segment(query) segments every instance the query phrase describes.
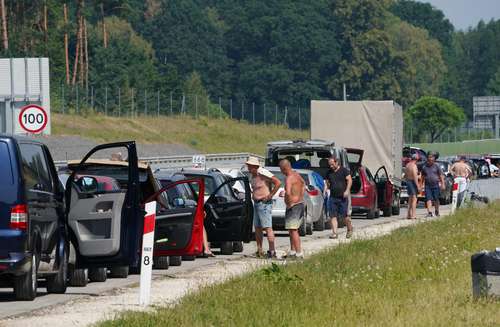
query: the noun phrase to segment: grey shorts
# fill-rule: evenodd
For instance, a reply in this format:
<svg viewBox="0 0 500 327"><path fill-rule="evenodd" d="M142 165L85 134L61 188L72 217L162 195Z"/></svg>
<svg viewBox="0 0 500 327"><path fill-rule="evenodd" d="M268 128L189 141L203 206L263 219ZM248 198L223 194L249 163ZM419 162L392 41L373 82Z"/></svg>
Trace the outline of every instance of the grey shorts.
<svg viewBox="0 0 500 327"><path fill-rule="evenodd" d="M304 203L298 203L289 208L286 209L285 218L285 229L289 230L292 229L299 229L302 223L302 219L305 219L304 215L305 211L305 208Z"/></svg>

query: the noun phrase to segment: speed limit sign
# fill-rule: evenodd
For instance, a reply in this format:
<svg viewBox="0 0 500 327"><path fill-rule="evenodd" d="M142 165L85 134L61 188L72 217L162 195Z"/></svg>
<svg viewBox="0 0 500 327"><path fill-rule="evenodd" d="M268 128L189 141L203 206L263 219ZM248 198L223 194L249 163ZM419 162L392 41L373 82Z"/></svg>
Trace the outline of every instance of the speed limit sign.
<svg viewBox="0 0 500 327"><path fill-rule="evenodd" d="M20 112L19 117L19 123L21 128L25 131L29 133L39 133L43 131L47 125L48 121L48 117L46 111L41 107L37 105L30 104L23 107Z"/></svg>

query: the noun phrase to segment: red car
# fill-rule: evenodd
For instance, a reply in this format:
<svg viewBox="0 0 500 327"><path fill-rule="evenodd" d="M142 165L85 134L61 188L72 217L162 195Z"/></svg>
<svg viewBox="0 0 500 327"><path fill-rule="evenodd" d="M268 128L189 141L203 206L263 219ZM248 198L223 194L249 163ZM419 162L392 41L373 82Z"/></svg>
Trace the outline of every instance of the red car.
<svg viewBox="0 0 500 327"><path fill-rule="evenodd" d="M387 169L383 166L379 168L374 177L368 168L362 165L362 160L364 151L360 149L347 148L348 157L353 183L351 189L352 213L361 213L366 214L368 219L379 218L381 209L385 217L389 217L393 214L399 214L399 200L395 194L394 189L394 185L388 176Z"/></svg>

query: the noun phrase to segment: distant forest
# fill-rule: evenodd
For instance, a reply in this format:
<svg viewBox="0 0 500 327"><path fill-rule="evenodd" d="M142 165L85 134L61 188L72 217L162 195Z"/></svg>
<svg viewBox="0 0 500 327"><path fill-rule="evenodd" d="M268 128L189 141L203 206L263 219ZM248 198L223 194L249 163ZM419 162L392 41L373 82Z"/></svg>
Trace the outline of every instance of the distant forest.
<svg viewBox="0 0 500 327"><path fill-rule="evenodd" d="M472 96L500 95L500 20L480 23L468 31L457 31L443 13L428 4L412 1L370 0L326 0L304 1L280 0L114 0L98 1L72 0L0 0L2 16L0 53L2 57L26 57L49 56L51 65L51 82L54 89L65 84L71 86L116 87L141 90L152 89L166 92L208 94L211 99L244 99L258 103L275 103L281 106L305 103L311 99L341 99L344 82L350 99L394 99L407 108L422 96L438 96L454 101L472 117Z"/></svg>

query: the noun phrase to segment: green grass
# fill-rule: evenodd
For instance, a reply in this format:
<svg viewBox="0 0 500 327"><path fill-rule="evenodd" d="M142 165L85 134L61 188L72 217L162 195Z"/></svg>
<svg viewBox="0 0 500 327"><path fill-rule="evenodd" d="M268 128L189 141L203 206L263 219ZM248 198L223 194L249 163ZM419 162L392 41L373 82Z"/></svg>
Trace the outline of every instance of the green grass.
<svg viewBox="0 0 500 327"><path fill-rule="evenodd" d="M249 152L264 155L266 143L273 140L307 138L309 134L308 132L289 129L284 126L255 125L228 119L211 119L201 118L197 120L189 117L150 117L126 118L108 117L101 115L88 116L52 114L52 134L57 135L79 135L102 142L106 142L131 139L143 143L172 143L183 144L205 153L232 152Z"/></svg>
<svg viewBox="0 0 500 327"><path fill-rule="evenodd" d="M472 300L471 289L470 256L481 249L492 249L499 245L500 221L500 202L483 209L465 209L456 215L432 222L398 230L391 234L374 240L358 241L338 247L310 258L303 263L284 266L273 266L230 281L221 285L209 286L196 293L183 298L179 304L169 308L160 308L154 313L126 313L114 320L101 323L101 327L116 326L446 326L498 326L500 322L500 300Z"/></svg>
<svg viewBox="0 0 500 327"><path fill-rule="evenodd" d="M412 146L419 147L427 151L438 151L442 155L469 154L481 154L496 153L500 153L500 140L477 140L475 141L469 141L446 143L431 143L411 144Z"/></svg>

